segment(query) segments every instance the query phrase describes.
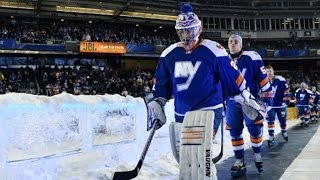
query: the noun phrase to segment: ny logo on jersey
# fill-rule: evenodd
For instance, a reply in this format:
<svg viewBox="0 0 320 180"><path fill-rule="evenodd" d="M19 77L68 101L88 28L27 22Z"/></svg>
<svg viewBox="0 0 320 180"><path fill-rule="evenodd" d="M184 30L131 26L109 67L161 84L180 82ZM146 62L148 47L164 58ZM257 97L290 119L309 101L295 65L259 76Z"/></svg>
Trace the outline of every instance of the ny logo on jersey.
<svg viewBox="0 0 320 180"><path fill-rule="evenodd" d="M304 98L306 94L300 94L299 97L300 97L300 101L302 101Z"/></svg>
<svg viewBox="0 0 320 180"><path fill-rule="evenodd" d="M174 77L177 78L188 78L186 82L185 83L177 84L177 91L180 91L188 89L192 81L200 66L201 62L202 61L197 61L194 67L191 61L184 61L182 62L176 62L175 65Z"/></svg>

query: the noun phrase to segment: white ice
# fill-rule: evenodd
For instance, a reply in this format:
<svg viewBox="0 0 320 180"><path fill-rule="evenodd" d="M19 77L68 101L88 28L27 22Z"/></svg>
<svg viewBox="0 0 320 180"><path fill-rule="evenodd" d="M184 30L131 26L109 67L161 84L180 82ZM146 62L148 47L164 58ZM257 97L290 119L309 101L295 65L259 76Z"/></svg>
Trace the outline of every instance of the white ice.
<svg viewBox="0 0 320 180"><path fill-rule="evenodd" d="M93 96L75 96L63 93L57 96L49 97L11 93L0 96L0 128L0 179L17 180L58 180L62 179L73 180L99 180L112 178L113 172L131 170L135 167L149 134L146 130L146 109L142 98L124 97L117 95ZM169 101L165 108L167 116L167 123L160 129L156 133L137 179L142 180L158 179L165 180L177 179L179 172L179 168L171 152L168 128L170 122L174 120L173 101ZM233 155L232 148L228 131L224 131L224 153L223 160ZM250 148L249 134L244 129L245 148ZM220 149L220 131L216 138L219 142L214 146L217 155ZM289 120L288 128L297 123L297 120ZM279 124L276 124L276 133L280 132ZM264 135L267 139L267 129L264 125Z"/></svg>

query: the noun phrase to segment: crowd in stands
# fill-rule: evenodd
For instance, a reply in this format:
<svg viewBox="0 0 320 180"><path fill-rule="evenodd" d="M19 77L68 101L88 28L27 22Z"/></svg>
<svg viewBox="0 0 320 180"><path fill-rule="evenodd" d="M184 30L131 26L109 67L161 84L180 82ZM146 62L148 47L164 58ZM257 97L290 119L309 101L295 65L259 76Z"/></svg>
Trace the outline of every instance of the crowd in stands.
<svg viewBox="0 0 320 180"><path fill-rule="evenodd" d="M94 69L89 65L85 66L81 66L78 70L76 67L64 67L59 69L57 66L53 67L47 66L39 66L34 70L28 67L17 69L0 69L0 94L12 92L23 92L30 93L34 92L40 95L52 96L64 92L77 95L90 95L119 94L125 96L130 95L136 97L141 97L152 90L153 80L153 70L143 70L139 68L128 71L110 67L103 69ZM293 98L295 92L299 87L300 83L304 82L309 85L309 90L311 86L316 86L319 91L320 89L320 72L315 68L314 68L307 72L296 72L276 73L286 78L288 83L290 86L290 91ZM33 83L37 84L35 91L27 90L31 88L31 84Z"/></svg>
<svg viewBox="0 0 320 180"><path fill-rule="evenodd" d="M28 67L24 67L26 68L21 67L20 69L1 69L0 72L0 94L3 94L11 92L21 92L32 93L30 90L32 86L35 82L34 81L34 77L35 73L33 69Z"/></svg>
<svg viewBox="0 0 320 180"><path fill-rule="evenodd" d="M78 69L75 67L71 68L71 67L58 69L58 67L53 68L44 66L36 69L37 75L37 80L39 84L39 95L45 95L50 96L64 92L77 95L83 94L84 95L94 95L98 94L102 95L107 94L120 94L124 96L130 95L136 97L142 96L149 92L152 87L152 74L148 71L144 71L138 68L133 70L127 71L122 70L118 69L109 68L102 70L98 69L94 69L90 66L83 66Z"/></svg>
<svg viewBox="0 0 320 180"><path fill-rule="evenodd" d="M0 20L2 24L0 27L0 39L16 39L21 43L52 44L61 44L67 41L89 41L125 43L129 44L156 45L162 45L167 46L178 41L178 38L173 27L152 26L129 24L119 24L100 21L83 21L52 19L21 18L17 17L8 17L2 16ZM308 40L302 40L294 38L279 40L257 40L248 38L244 38L244 47L252 49L317 49L320 45L318 39ZM221 44L227 47L227 39L217 39Z"/></svg>
<svg viewBox="0 0 320 180"><path fill-rule="evenodd" d="M20 41L20 43L27 43L48 44L63 43L66 41L87 41L110 42L120 42L128 44L141 44L164 45L169 45L177 41L177 36L173 28L167 29L164 27L154 27L125 24L115 24L104 22L90 21L77 21L45 19L6 17L0 17L1 24L0 29L0 39L16 39Z"/></svg>
<svg viewBox="0 0 320 180"><path fill-rule="evenodd" d="M290 85L290 88L291 96L294 97L294 94L297 89L300 88L300 84L301 82L305 82L308 86L308 90L309 88L311 91L311 86L315 86L319 92L320 90L320 71L319 71L315 68L309 68L311 69L307 72L288 72L280 74L284 77L286 78L288 85Z"/></svg>

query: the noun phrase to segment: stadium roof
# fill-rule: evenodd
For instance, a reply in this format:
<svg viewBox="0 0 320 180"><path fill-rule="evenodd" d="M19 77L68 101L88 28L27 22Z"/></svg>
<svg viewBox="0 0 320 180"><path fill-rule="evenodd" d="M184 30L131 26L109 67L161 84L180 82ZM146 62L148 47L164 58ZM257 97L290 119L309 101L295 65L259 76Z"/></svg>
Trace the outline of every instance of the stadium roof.
<svg viewBox="0 0 320 180"><path fill-rule="evenodd" d="M0 0L0 14L15 15L56 18L75 19L94 19L118 21L142 22L151 23L170 24L174 22L179 11L180 6L187 1L173 0L44 0ZM193 5L196 12L199 16L244 17L255 17L260 18L264 16L289 17L306 17L304 16L320 17L320 0L256 0L252 1L244 0L190 0L189 2Z"/></svg>

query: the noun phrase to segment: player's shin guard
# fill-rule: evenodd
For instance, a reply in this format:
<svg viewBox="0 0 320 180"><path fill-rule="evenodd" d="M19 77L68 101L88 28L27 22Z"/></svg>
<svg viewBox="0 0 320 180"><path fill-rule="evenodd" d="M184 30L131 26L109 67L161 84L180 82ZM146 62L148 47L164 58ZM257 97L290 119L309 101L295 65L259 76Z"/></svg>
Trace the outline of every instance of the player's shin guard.
<svg viewBox="0 0 320 180"><path fill-rule="evenodd" d="M274 121L269 121L268 124L268 134L269 132L268 146L270 147L274 145L274 135L275 125Z"/></svg>
<svg viewBox="0 0 320 180"><path fill-rule="evenodd" d="M301 127L305 126L305 117L303 115L301 118L300 116L301 123L300 121L300 125Z"/></svg>
<svg viewBox="0 0 320 180"><path fill-rule="evenodd" d="M263 171L262 167L263 163L262 165L262 160L260 152L263 139L262 134L262 133L256 137L251 136L250 138L252 146L253 152L254 150L254 158L255 164L258 170L258 172L262 172Z"/></svg>

